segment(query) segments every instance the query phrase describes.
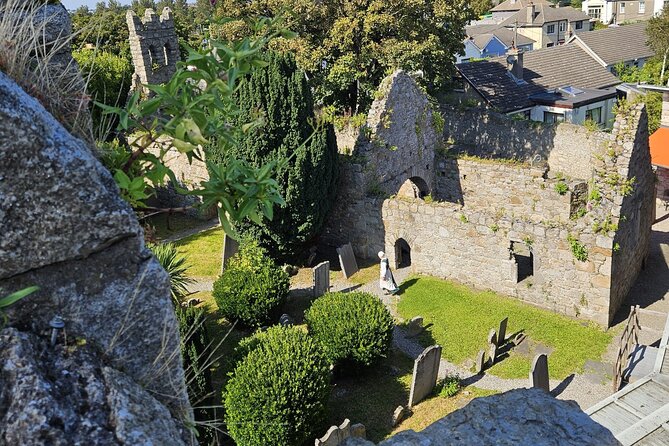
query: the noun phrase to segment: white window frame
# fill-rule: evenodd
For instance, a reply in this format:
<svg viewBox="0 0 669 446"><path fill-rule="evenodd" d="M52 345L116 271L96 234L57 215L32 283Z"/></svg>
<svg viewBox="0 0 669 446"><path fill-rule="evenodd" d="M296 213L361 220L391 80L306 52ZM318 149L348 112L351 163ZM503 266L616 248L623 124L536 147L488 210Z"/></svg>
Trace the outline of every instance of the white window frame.
<svg viewBox="0 0 669 446"><path fill-rule="evenodd" d="M561 21L563 22L559 22L559 31L561 32L565 32L567 29L567 22Z"/></svg>
<svg viewBox="0 0 669 446"><path fill-rule="evenodd" d="M592 18L597 20L601 19L602 9L604 9L600 6L601 7L589 7L588 10L588 16Z"/></svg>
<svg viewBox="0 0 669 446"><path fill-rule="evenodd" d="M645 0L640 0L638 6L638 12L641 14L645 13Z"/></svg>
<svg viewBox="0 0 669 446"><path fill-rule="evenodd" d="M555 34L555 26L554 24L550 24L546 26L548 27L547 28L546 33L549 34Z"/></svg>
<svg viewBox="0 0 669 446"><path fill-rule="evenodd" d="M625 14L625 2L620 2L619 5L619 13L621 14Z"/></svg>

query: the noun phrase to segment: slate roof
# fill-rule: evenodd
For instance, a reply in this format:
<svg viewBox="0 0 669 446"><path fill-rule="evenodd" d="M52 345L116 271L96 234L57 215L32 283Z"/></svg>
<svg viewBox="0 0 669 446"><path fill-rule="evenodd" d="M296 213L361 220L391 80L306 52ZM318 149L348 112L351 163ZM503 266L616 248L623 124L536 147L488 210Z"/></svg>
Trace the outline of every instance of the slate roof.
<svg viewBox="0 0 669 446"><path fill-rule="evenodd" d="M551 3L546 0L507 0L497 5L490 10L493 12L498 12L517 11L526 6L530 3L534 3L536 5L542 4L551 5Z"/></svg>
<svg viewBox="0 0 669 446"><path fill-rule="evenodd" d="M562 20L567 20L571 22L577 21L590 20L590 17L582 11L569 7L554 8L543 4L535 5L535 14L533 22L530 24L527 20L527 7L522 8L516 13L501 22L501 26L512 27L516 24L522 27L534 27L542 26L546 23L555 22Z"/></svg>
<svg viewBox="0 0 669 446"><path fill-rule="evenodd" d="M458 64L457 68L464 78L495 108L502 112L507 112L532 107L534 103L529 96L562 87L569 86L588 89L599 89L611 87L621 83L619 80L578 45L564 45L531 51L523 54L524 75L523 80L527 83L519 85L507 72L505 55L486 61Z"/></svg>
<svg viewBox="0 0 669 446"><path fill-rule="evenodd" d="M653 56L654 52L648 47L647 42L646 28L647 22L642 22L633 24L581 33L572 37L569 42L570 44L573 42L583 46L587 49L591 50L601 61L606 66L613 65L622 61L630 61L642 58L647 58Z"/></svg>
<svg viewBox="0 0 669 446"><path fill-rule="evenodd" d="M478 48L483 49L491 39L493 35L499 39L506 47L512 47L513 44L514 32L511 30L497 24L495 25L478 25L465 27L466 35L473 38L474 42ZM536 43L534 40L520 34L517 34L516 39L516 45L519 46L528 45ZM479 46L480 42L484 46Z"/></svg>

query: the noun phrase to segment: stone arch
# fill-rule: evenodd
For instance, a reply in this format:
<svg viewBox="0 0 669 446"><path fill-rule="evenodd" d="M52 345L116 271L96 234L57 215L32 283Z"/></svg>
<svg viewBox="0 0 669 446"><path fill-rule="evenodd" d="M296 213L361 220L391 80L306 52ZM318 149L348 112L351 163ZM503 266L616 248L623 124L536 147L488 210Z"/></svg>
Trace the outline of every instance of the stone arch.
<svg viewBox="0 0 669 446"><path fill-rule="evenodd" d="M416 257L415 254L420 251L419 246L417 249L415 234L408 233L402 230L398 231L391 231L386 233L385 242L385 252L393 269L398 269L404 267L404 265L400 265L401 258L401 248L408 249L408 252L411 265L415 264Z"/></svg>
<svg viewBox="0 0 669 446"><path fill-rule="evenodd" d="M403 238L400 238L395 241L394 247L395 249L395 264L396 268L403 268L411 266L411 247L407 241Z"/></svg>
<svg viewBox="0 0 669 446"><path fill-rule="evenodd" d="M423 199L430 194L430 189L428 184L422 177L418 176L412 176L403 183L399 189L397 196L402 198L419 199Z"/></svg>

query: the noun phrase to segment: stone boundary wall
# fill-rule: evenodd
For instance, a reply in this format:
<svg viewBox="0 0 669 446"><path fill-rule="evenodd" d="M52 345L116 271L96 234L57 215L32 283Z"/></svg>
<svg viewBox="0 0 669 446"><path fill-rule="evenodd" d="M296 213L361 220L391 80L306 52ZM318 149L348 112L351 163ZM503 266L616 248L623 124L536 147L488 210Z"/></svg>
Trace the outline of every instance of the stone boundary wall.
<svg viewBox="0 0 669 446"><path fill-rule="evenodd" d="M445 119L444 140L455 143L457 151L484 158L498 158L513 159L531 162L548 162L553 172L561 172L567 176L580 179L589 179L592 174L592 153L599 145L608 139L608 134L601 132L592 132L581 126L565 123L549 125L526 120L513 120L504 115L478 108L463 110L442 106L441 111Z"/></svg>
<svg viewBox="0 0 669 446"><path fill-rule="evenodd" d="M205 162L193 158L192 163L190 163L186 154L180 152L171 145L171 141L167 138L161 138L148 147L147 151L154 155L159 156L161 152L165 153L164 160L164 164L173 171L177 180L183 185L190 189L200 185L200 182L209 180L209 175Z"/></svg>

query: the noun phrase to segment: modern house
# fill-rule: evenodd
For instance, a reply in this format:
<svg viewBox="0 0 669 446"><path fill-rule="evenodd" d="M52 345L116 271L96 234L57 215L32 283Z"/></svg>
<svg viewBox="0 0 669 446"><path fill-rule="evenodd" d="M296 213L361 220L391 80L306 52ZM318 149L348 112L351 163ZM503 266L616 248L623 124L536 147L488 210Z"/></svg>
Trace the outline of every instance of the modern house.
<svg viewBox="0 0 669 446"><path fill-rule="evenodd" d="M498 57L483 62L458 64L457 67L463 81L461 91L462 97L470 101L474 100L502 113L524 117L531 120L550 123L563 121L578 124L591 120L603 127L610 127L613 117L612 110L617 98L615 86L621 83L618 79L578 45L565 45L559 47L535 50L527 53L516 50L510 51L507 56Z"/></svg>
<svg viewBox="0 0 669 446"><path fill-rule="evenodd" d="M466 62L472 59L479 59L500 56L506 54L509 49L515 46L525 51L531 51L534 47L534 41L520 34L514 33L513 31L498 25L478 25L474 26L467 26L466 31L467 37L464 41L464 53L456 55L456 63Z"/></svg>
<svg viewBox="0 0 669 446"><path fill-rule="evenodd" d="M648 58L652 57L654 53L647 44L646 21L622 26L617 26L575 35L570 38L567 43L580 46L604 67L613 73L615 65L622 62L627 66L642 67Z"/></svg>
<svg viewBox="0 0 669 446"><path fill-rule="evenodd" d="M552 7L554 5L546 0L506 0L491 9L492 17L497 22L501 21L513 15L523 8L527 6L531 3L535 5L544 5Z"/></svg>
<svg viewBox="0 0 669 446"><path fill-rule="evenodd" d="M537 42L535 49L551 47L565 43L572 35L584 31L590 31L590 18L584 12L568 7L552 7L542 4L536 5L531 3L503 21L501 25L510 29L516 29L518 33Z"/></svg>
<svg viewBox="0 0 669 446"><path fill-rule="evenodd" d="M649 0L629 1L607 0L584 0L582 3L582 11L588 14L593 20L597 20L606 24L616 24L628 21L633 21L646 20L661 13L662 9L669 4L669 0Z"/></svg>

